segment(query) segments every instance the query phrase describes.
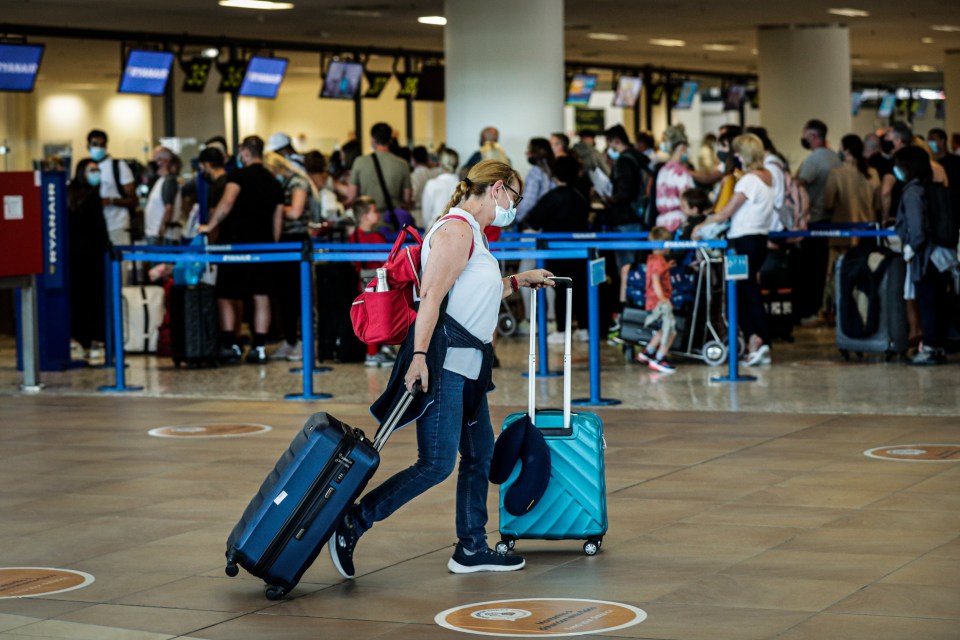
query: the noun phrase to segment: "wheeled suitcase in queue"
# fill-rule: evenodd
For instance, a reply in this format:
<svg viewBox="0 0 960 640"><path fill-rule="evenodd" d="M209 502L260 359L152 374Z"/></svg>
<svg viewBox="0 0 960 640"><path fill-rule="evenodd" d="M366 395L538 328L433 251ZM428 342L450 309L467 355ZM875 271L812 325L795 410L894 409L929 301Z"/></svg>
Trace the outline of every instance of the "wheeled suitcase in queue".
<svg viewBox="0 0 960 640"><path fill-rule="evenodd" d="M564 356L563 409L535 410L536 338L537 313L536 294L531 299L528 412L509 415L502 426L504 430L523 424L526 417L531 415L535 427L543 434L550 451L550 477L545 494L533 508L521 516L512 515L504 508L504 497L520 474L520 462L500 489L499 529L502 540L495 546L498 553L508 553L519 539L568 540L585 540L583 548L586 555L595 555L599 550L608 527L606 501L603 424L596 414L584 412L571 413L571 325L572 291L569 278L556 278L558 286L567 285L566 335Z"/></svg>
<svg viewBox="0 0 960 640"><path fill-rule="evenodd" d="M844 358L849 358L850 351L861 355L865 353L885 353L888 360L897 354L905 352L908 346L908 328L905 302L903 298L906 266L902 256L882 247L852 249L837 260L835 270L835 283L837 294L836 344ZM870 304L863 304L867 297L865 293L852 291L850 285L844 285L844 269L879 267L875 258L871 263L869 254L879 254L884 262L882 276L872 285L866 281L865 288L875 285L876 289L876 330L864 336L851 336L849 329L851 319L845 316L849 313L864 313L869 317L862 319L864 324L869 324ZM864 267L864 259L869 263Z"/></svg>
<svg viewBox="0 0 960 640"><path fill-rule="evenodd" d="M126 286L122 288L122 314L124 325L124 351L136 353L156 353L159 337L159 331L165 312L165 293L163 287L152 285Z"/></svg>
<svg viewBox="0 0 960 640"><path fill-rule="evenodd" d="M304 573L312 564L348 510L355 503L380 463L379 453L414 397L407 392L377 432L374 442L370 442L361 430L353 428L325 412L312 415L264 481L227 540L226 573L230 577L238 575L238 565L266 582L265 595L270 600L280 599L296 586Z"/></svg>
<svg viewBox="0 0 960 640"><path fill-rule="evenodd" d="M219 352L217 319L218 313L214 287L204 284L195 285L175 285L170 288L170 343L171 357L176 367L184 363L190 366L204 364L217 365Z"/></svg>
<svg viewBox="0 0 960 640"><path fill-rule="evenodd" d="M768 252L766 259L759 272L759 281L761 289L761 297L764 308L770 339L793 343L794 339L792 334L794 322L793 304L794 292L790 281L789 264L789 248L782 248L776 251Z"/></svg>

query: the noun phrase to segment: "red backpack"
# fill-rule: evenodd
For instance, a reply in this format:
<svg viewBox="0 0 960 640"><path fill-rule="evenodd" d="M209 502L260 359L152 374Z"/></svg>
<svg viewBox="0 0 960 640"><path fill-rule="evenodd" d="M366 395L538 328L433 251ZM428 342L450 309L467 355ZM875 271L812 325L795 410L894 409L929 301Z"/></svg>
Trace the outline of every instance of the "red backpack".
<svg viewBox="0 0 960 640"><path fill-rule="evenodd" d="M422 245L423 241L419 233L411 226L404 226L397 238L383 266L387 273L388 291L376 292L377 279L371 280L352 304L350 315L355 334L363 342L369 345L393 345L402 343L416 317L414 306L414 292L420 289L420 269ZM450 215L440 219L456 218L468 222L463 216ZM405 244L409 236L415 243ZM473 249L472 245L469 253L472 258Z"/></svg>

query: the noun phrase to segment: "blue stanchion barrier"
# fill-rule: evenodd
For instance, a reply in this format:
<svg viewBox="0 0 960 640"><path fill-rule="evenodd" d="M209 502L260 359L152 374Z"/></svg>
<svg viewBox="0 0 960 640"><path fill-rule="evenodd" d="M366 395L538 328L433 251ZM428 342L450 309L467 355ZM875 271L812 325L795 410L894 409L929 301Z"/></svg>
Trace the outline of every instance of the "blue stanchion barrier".
<svg viewBox="0 0 960 640"><path fill-rule="evenodd" d="M130 251L132 252L123 252L123 259L144 262L196 262L222 264L296 262L300 259L300 253L286 252L271 254L242 253L236 254L170 253L147 253Z"/></svg>
<svg viewBox="0 0 960 640"><path fill-rule="evenodd" d="M142 390L143 386L127 386L125 380L124 344L123 333L122 308L122 252L115 252L110 265L112 277L111 293L112 303L112 321L115 374L115 384L111 386L102 386L98 388L99 391L109 393L120 393L138 391Z"/></svg>
<svg viewBox="0 0 960 640"><path fill-rule="evenodd" d="M691 249L706 248L723 249L728 246L726 240L698 241L625 241L599 239L595 241L590 240L577 242L567 241L552 241L547 244L550 250L566 250L584 247L595 248L605 250L645 250L668 249Z"/></svg>
<svg viewBox="0 0 960 640"><path fill-rule="evenodd" d="M649 237L649 232L555 232L533 233L505 232L500 237L509 240L578 240L614 239L623 240L643 240Z"/></svg>
<svg viewBox="0 0 960 640"><path fill-rule="evenodd" d="M137 252L142 253L221 253L234 252L255 253L289 251L299 251L303 246L299 243L251 243L247 244L171 245L125 245L113 247L125 253Z"/></svg>
<svg viewBox="0 0 960 640"><path fill-rule="evenodd" d="M284 397L288 400L307 401L324 400L332 398L332 394L322 393L315 393L313 388L314 360L313 309L313 285L312 252L308 242L304 247L300 265L301 304L302 368L302 374L303 390L301 394L289 394Z"/></svg>
<svg viewBox="0 0 960 640"><path fill-rule="evenodd" d="M850 229L813 229L806 231L792 231L772 232L768 235L771 239L792 238L865 238L892 237L896 235L895 231L891 230L878 230L874 229L870 230Z"/></svg>
<svg viewBox="0 0 960 640"><path fill-rule="evenodd" d="M757 377L746 375L741 376L739 373L738 338L737 281L728 278L726 282L727 290L728 312L728 375L723 377L712 377L710 381L734 383L756 381ZM726 255L732 255L734 250L729 250Z"/></svg>

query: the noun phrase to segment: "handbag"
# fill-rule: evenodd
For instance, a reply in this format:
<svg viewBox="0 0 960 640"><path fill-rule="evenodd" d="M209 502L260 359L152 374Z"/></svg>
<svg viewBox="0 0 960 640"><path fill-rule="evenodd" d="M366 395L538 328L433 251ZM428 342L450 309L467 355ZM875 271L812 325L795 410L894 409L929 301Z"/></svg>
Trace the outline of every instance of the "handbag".
<svg viewBox="0 0 960 640"><path fill-rule="evenodd" d="M406 337L417 315L414 306L414 293L420 289L420 267L423 238L412 226L404 224L382 268L386 269L388 291L376 291L377 278L370 280L351 306L350 315L354 332L359 339L369 345L399 345ZM444 219L456 218L468 222L462 215L447 215ZM474 254L472 244L468 259ZM413 243L405 244L408 239L412 239Z"/></svg>

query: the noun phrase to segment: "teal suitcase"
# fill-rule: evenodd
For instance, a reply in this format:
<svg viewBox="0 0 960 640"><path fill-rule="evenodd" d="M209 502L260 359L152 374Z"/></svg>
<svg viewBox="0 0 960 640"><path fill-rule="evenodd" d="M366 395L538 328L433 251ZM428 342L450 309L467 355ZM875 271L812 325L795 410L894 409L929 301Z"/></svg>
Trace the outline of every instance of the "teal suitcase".
<svg viewBox="0 0 960 640"><path fill-rule="evenodd" d="M535 410L536 334L536 295L531 296L529 383L528 412L511 414L504 422L503 430L522 423L528 415L535 416L534 424L544 436L550 451L550 478L545 494L531 510L520 516L511 515L504 507L504 497L520 474L519 462L509 477L500 487L499 529L502 540L495 546L498 553L508 553L519 539L568 540L584 540L583 550L588 555L594 555L599 551L608 526L606 498L604 454L605 444L602 421L596 414L584 412L572 413L570 407L570 327L572 303L572 290L567 279L556 278L558 286L567 285L567 330L565 342L563 410Z"/></svg>

